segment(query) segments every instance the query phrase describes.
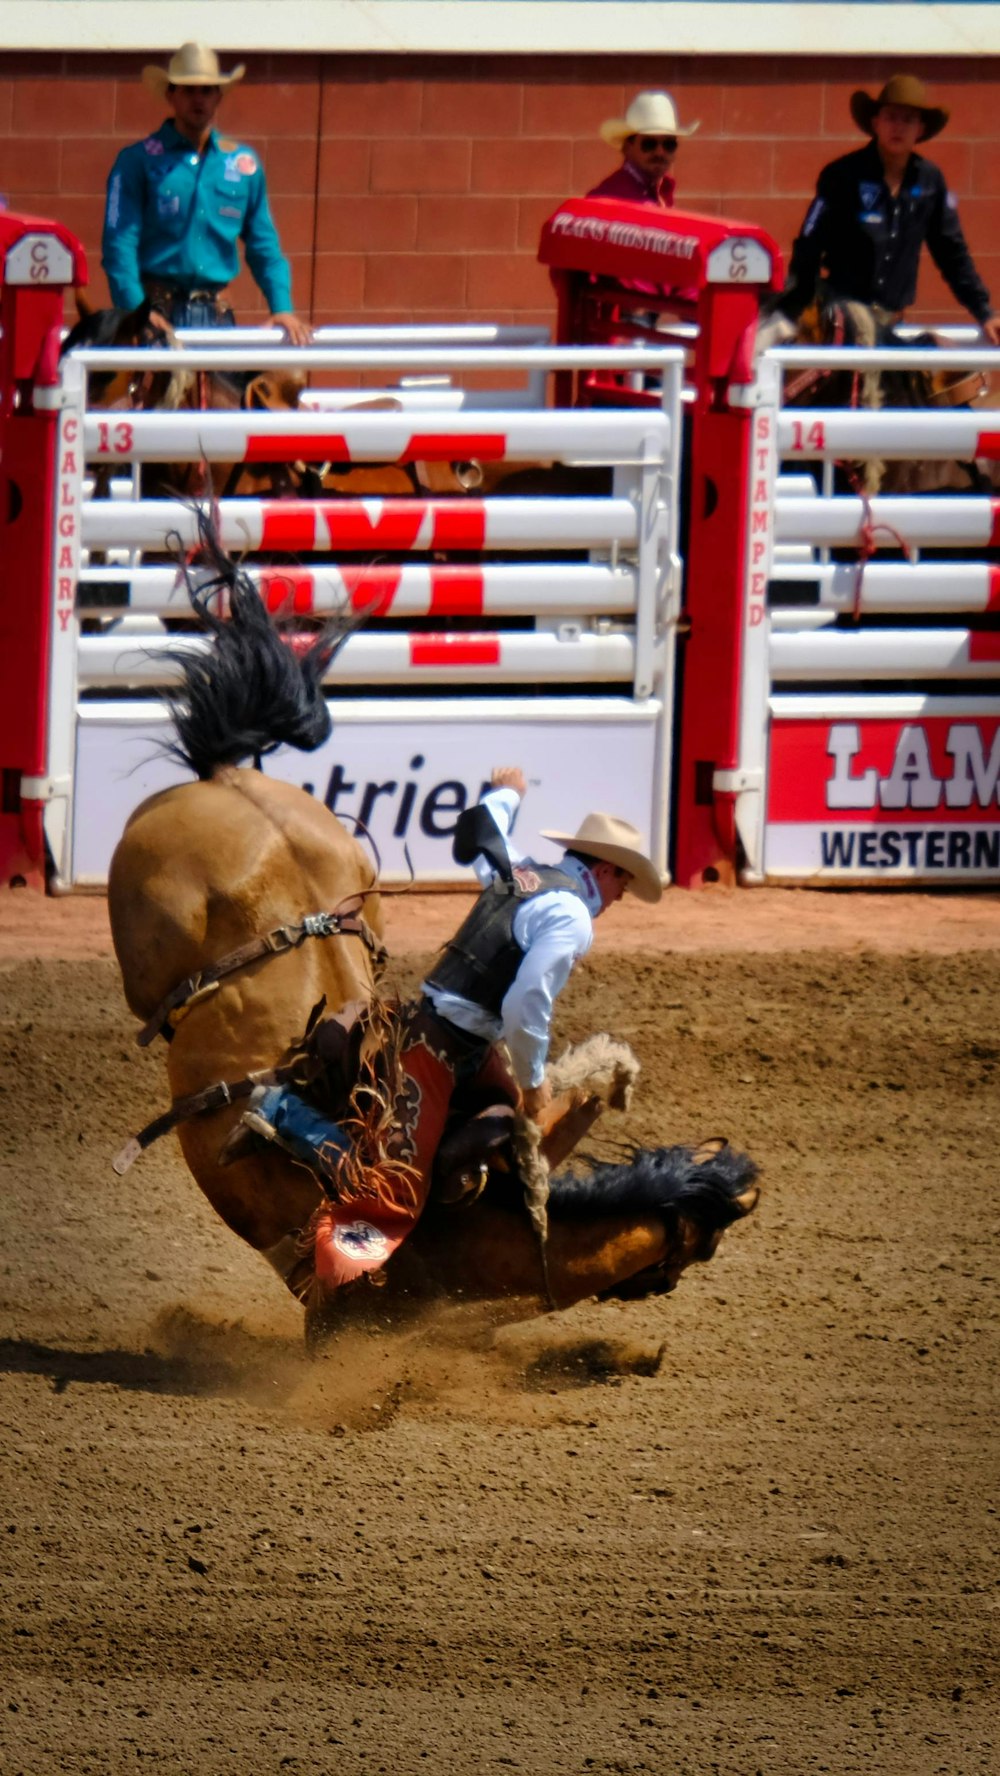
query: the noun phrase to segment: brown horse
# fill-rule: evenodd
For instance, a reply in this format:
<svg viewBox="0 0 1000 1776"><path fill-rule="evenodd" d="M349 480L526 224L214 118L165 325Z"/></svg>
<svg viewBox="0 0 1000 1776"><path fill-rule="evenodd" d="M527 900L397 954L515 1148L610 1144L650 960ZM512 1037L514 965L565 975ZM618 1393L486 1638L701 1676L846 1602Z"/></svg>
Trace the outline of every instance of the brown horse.
<svg viewBox="0 0 1000 1776"><path fill-rule="evenodd" d="M330 628L304 653L284 645L251 584L228 565L224 577L232 618L224 622L211 611L212 589L202 586L191 597L214 637L209 653L176 650L186 685L175 701L176 751L199 779L155 795L132 815L112 861L109 885L111 924L128 1004L147 1026L143 1039L160 1030L170 1038L166 1059L182 1152L198 1184L227 1225L267 1258L307 1306L307 1333L364 1313L373 1293L360 1284L324 1300L309 1269L307 1230L324 1198L314 1174L274 1148L249 1146L232 1164L219 1163L251 1077L283 1062L323 997L329 1011L374 998L381 920L371 861L330 812L307 794L239 763L286 742L307 749L321 743L330 724L319 680L349 625ZM436 1293L489 1302L500 1316L565 1306L586 1296L668 1291L688 1264L711 1256L723 1228L751 1211L758 1198L754 1163L717 1142L701 1150L672 1148L634 1154L627 1164L551 1180L547 1293L538 1245L511 1174L501 1172L470 1206L432 1206L388 1266L388 1284L377 1300L400 1307ZM598 1114L597 1096L578 1088L563 1096L542 1154L556 1163ZM321 913L332 915L333 934L319 936Z"/></svg>

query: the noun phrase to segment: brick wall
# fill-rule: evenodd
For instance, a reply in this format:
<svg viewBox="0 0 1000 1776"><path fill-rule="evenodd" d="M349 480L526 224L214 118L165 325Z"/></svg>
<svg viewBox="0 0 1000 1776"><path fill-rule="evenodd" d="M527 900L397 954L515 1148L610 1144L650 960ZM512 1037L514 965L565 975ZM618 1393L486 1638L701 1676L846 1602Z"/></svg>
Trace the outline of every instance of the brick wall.
<svg viewBox="0 0 1000 1776"><path fill-rule="evenodd" d="M247 80L225 97L220 127L251 142L262 153L282 242L292 261L297 306L319 321L550 320L548 279L533 259L541 221L564 195L583 191L616 164L596 132L641 86L669 87L684 119L701 117L702 131L678 153L678 202L692 209L754 219L772 231L787 254L822 163L862 142L848 115L848 95L859 84L873 91L901 64L924 76L953 119L931 150L960 195L963 224L981 272L1000 308L1000 59L910 63L758 58L603 58L262 56L251 58ZM156 127L165 113L138 80L142 58L0 54L0 187L10 207L58 217L81 235L91 261L92 292L107 300L99 262L104 183L116 149ZM922 318L963 319L926 255L918 300ZM248 319L262 312L259 295L244 273L236 290L237 310Z"/></svg>

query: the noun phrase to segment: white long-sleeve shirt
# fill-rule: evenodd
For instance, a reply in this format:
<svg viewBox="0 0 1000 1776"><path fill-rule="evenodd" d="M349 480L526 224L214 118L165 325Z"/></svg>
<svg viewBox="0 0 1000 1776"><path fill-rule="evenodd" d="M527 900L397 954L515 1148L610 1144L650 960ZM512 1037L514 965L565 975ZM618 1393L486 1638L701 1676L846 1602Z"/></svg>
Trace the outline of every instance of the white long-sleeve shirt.
<svg viewBox="0 0 1000 1776"><path fill-rule="evenodd" d="M502 1003L500 1020L467 999L425 984L423 990L439 1014L463 1029L492 1041L503 1038L510 1053L515 1077L523 1090L539 1086L543 1078L555 1001L566 982L576 961L590 950L593 938L593 920L602 907L600 892L588 868L573 857L563 857L558 867L580 882L582 897L566 889L553 889L525 901L516 909L512 934L525 956ZM515 790L503 788L490 791L483 799L505 841L511 864L529 862L508 837L521 799ZM485 887L495 874L485 857L478 857L473 867Z"/></svg>

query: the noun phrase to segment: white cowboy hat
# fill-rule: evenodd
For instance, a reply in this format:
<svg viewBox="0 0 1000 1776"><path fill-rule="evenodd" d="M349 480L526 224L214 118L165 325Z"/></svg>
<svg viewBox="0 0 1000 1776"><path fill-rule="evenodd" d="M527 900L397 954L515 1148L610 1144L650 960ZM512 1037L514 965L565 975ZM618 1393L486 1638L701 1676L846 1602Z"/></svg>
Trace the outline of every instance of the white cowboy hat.
<svg viewBox="0 0 1000 1776"><path fill-rule="evenodd" d="M186 42L172 57L167 69L147 64L142 71L143 82L160 98L164 97L169 86L217 86L224 89L242 79L245 72L245 64L239 64L227 75L221 73L216 52L200 42Z"/></svg>
<svg viewBox="0 0 1000 1776"><path fill-rule="evenodd" d="M575 834L543 830L541 836L572 850L609 862L628 872L631 878L626 889L645 902L654 903L660 900L664 888L659 873L642 849L642 836L638 830L625 820L603 813L591 813L586 816Z"/></svg>
<svg viewBox="0 0 1000 1776"><path fill-rule="evenodd" d="M634 97L622 119L608 119L601 125L600 136L611 146L620 150L628 136L645 134L688 138L700 128L700 119L685 127L679 123L674 99L666 92L642 91Z"/></svg>

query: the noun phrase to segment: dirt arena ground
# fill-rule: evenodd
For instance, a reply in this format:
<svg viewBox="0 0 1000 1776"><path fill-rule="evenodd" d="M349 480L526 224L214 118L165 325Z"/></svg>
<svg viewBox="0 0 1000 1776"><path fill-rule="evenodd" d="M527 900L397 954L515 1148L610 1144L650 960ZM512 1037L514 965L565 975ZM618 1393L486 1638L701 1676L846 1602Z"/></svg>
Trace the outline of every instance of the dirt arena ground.
<svg viewBox="0 0 1000 1776"><path fill-rule="evenodd" d="M0 904L0 1420L0 1611L6 1681L0 1707L0 1766L12 1776L153 1769L174 1774L330 1772L332 1776L668 1772L672 1775L995 1776L1000 1766L997 1404L1000 1063L1000 897L767 893L668 895L662 909L614 913L559 1005L561 1037L605 1026L633 1042L645 1068L628 1135L650 1142L724 1132L762 1161L766 1191L758 1212L666 1301L580 1308L503 1334L490 1352L447 1345L430 1326L419 1335L355 1337L317 1364L303 1356L297 1309L263 1265L215 1221L167 1140L119 1181L108 1157L165 1100L161 1059L134 1047L99 900L42 903L21 892ZM390 931L405 982L461 911L453 896L394 902Z"/></svg>

